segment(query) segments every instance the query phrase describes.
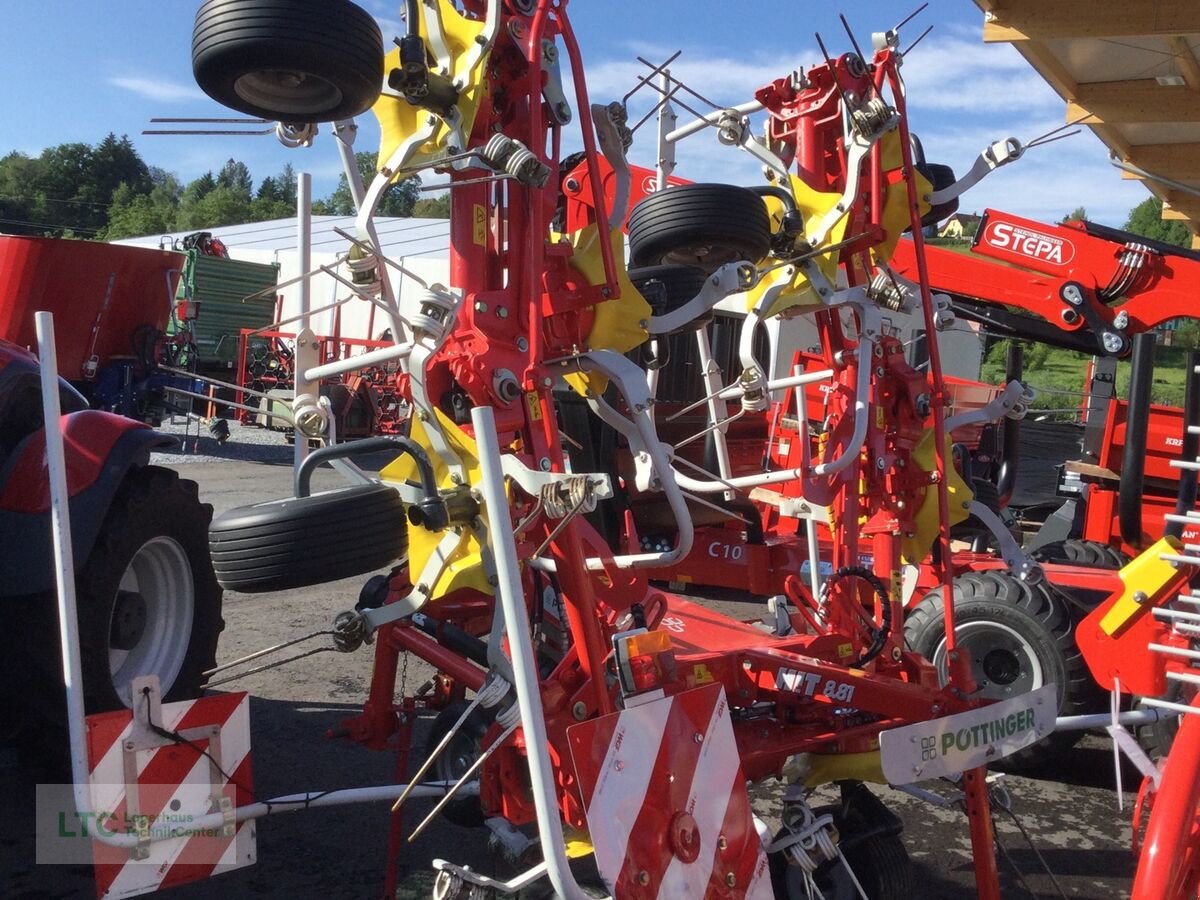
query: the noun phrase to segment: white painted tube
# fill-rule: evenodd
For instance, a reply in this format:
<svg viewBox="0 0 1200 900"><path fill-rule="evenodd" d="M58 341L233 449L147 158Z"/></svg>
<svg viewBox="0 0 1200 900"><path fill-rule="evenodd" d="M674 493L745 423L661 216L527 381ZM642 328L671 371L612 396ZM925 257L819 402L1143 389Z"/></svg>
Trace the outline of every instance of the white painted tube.
<svg viewBox="0 0 1200 900"><path fill-rule="evenodd" d="M1057 717L1055 724L1055 732L1105 728L1113 723L1112 713L1102 713ZM1135 726L1152 724L1160 720L1174 717L1154 709L1141 709L1121 712L1118 716L1118 724L1125 726Z"/></svg>
<svg viewBox="0 0 1200 900"><path fill-rule="evenodd" d="M296 406L296 399L310 392L315 393L315 387L301 381L302 363L305 359L315 357L316 351L306 346L315 337L311 331L311 279L305 278L298 284L299 325L296 343L296 369L293 376L293 415L296 422L301 422L301 409ZM311 174L302 171L297 177L297 244L300 272L311 272ZM293 444L293 464L297 471L309 453L309 440L296 427Z"/></svg>
<svg viewBox="0 0 1200 900"><path fill-rule="evenodd" d="M64 448L61 427L61 410L53 317L51 312L36 312L35 320L40 360L40 370L46 454L50 495L51 521L58 606L60 644L66 693L70 757L75 805L80 812L91 812L90 782L86 748L84 699L74 576L74 565ZM130 846L136 844L135 836Z"/></svg>
<svg viewBox="0 0 1200 900"><path fill-rule="evenodd" d="M587 897L577 884L569 867L558 808L552 764L549 757L543 709L538 685L539 676L529 632L520 571L500 461L501 453L492 410L487 407L474 407L471 414L479 453L481 476L480 486L496 566L497 590L509 641L514 681L527 751L531 785L538 824L540 840L550 879L558 896L572 900L582 900Z"/></svg>
<svg viewBox="0 0 1200 900"><path fill-rule="evenodd" d="M302 375L308 383L315 383L330 377L406 357L411 354L414 346L411 342L389 347L385 347L308 369Z"/></svg>

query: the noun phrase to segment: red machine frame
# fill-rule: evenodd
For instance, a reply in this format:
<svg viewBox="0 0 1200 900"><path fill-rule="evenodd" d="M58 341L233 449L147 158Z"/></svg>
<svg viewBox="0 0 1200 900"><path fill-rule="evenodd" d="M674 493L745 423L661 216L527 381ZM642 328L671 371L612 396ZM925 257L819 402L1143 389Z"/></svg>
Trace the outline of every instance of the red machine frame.
<svg viewBox="0 0 1200 900"><path fill-rule="evenodd" d="M812 635L810 615L796 613L796 637L771 639L650 586L639 571L611 567L599 580L581 565L589 555L610 560L612 552L589 526L573 517L555 527L532 498L515 491L511 500L521 558L531 558L545 541L554 559L573 646L540 685L564 819L573 826L586 825L564 739L572 723L614 711L614 695L605 682L609 639L621 618L642 616L652 630L669 611L686 625L687 641L673 641L677 679L662 683L668 694L716 680L736 708L771 704L774 719L735 722L744 773L754 779L780 770L785 760L800 751L849 752L873 748L880 728L973 708L968 660L955 650L952 603L945 618L953 685L940 690L929 663L905 651L898 629L886 630L903 615L896 599L862 608L860 590L848 580L830 591L826 624ZM491 407L506 447L527 467L562 473L565 461L555 422L552 359L569 360L584 346L603 305L621 298L623 269L612 244L599 239L600 272L587 279L573 266L571 246L544 240L560 188L482 178L469 169L452 171L451 282L464 293L456 325L422 372L427 396L466 395L467 405ZM842 524L866 520L863 528L838 526L831 557L836 568L857 566L861 544L871 546L875 575L891 582L900 562L902 534L916 532L915 510L928 491L935 494L943 559L950 559L946 445L941 413L946 397L936 346L931 346L931 379L908 366L898 339L880 336L870 360L857 358L857 350L874 345L848 333L839 311L816 313L834 380L834 418L845 419L823 454L828 461L851 440L855 392L863 369L878 416L869 416L864 454L842 469L803 479L803 495L836 506ZM899 238L898 229L916 225L920 213L908 212L885 223L884 193L906 211L920 208L916 185L900 174L912 166L896 49L890 43L867 64L851 53L813 68L803 90L782 79L759 93L776 117L777 138L812 189L837 192L857 178L873 201L851 208L845 232L856 237L835 248L849 284L863 288L870 271L869 252ZM512 37L494 46L488 73L497 83L483 95L467 145L481 145L500 132L556 167L561 128L546 115L542 102L542 40L561 40L571 63L592 197L604 196L583 69L564 3L539 3L529 17L504 8L501 32ZM380 630L371 694L363 715L345 722L346 734L379 747L394 733L412 701L393 699L398 652L410 650L440 667L447 696L482 685L484 672L403 619ZM482 776L484 806L519 824L534 818L521 783L521 741L516 739L488 760ZM887 162L877 142L845 171L841 107L848 95L879 102L871 111L895 117L895 157ZM966 772L965 783L980 896L997 897L995 864L983 769ZM466 588L424 607L423 616L479 634L493 612L488 595ZM905 465L931 423L934 449L931 470ZM510 371L520 384L519 402L498 393L492 373ZM413 588L406 571L392 577L388 602L405 600ZM811 678L818 688L805 696L786 689L785 672ZM885 635L869 664L846 668L874 635ZM592 208L589 224L607 236L610 213L603 204ZM836 714L849 695L864 721ZM931 297L922 279L921 298L932 331ZM467 13L483 16L482 3L466 2ZM637 539L627 518L627 542L634 551ZM533 596L532 570L525 569L526 593ZM953 573L948 565L940 575L948 587ZM881 100L889 88L894 110Z"/></svg>

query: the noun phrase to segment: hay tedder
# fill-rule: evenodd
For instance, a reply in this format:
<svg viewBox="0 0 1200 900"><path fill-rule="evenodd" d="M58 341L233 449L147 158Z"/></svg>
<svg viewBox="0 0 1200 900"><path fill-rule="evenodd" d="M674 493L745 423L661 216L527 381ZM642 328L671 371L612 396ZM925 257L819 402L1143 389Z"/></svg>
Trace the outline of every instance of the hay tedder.
<svg viewBox="0 0 1200 900"><path fill-rule="evenodd" d="M968 516L971 490L951 459L939 349L930 340L927 370L912 367L884 314L913 310L933 336L940 310L923 271L921 226L971 183L925 162L907 124L897 29L874 35L870 57L855 49L761 87L752 102L700 118L681 132L708 130L763 163L763 185L671 184L662 165L653 190L631 207L630 117L623 103L592 104L565 0L408 1L405 34L385 58L376 22L349 0L207 0L197 14L192 53L198 82L212 97L246 114L287 121L290 136L373 109L383 128L378 175L356 189L360 212L348 248L358 294L384 311L395 343L351 361L322 362L311 330L296 336L294 421L311 438L328 434L328 408L317 401L320 380L367 363L398 365L397 391L413 409L409 434L299 452L295 497L227 512L209 530L214 569L227 590L286 590L389 567L333 625L340 650L374 644L374 674L365 707L339 733L372 748L409 747L412 713L436 709L435 740L409 785L370 789L355 796L438 797L435 812L485 825L507 848L536 850L525 871L506 881L438 860L437 897L508 895L545 876L562 897L586 897L575 855L590 854L600 890L618 897L910 896L898 823L863 782L902 784L960 773L980 897L999 896L985 766L1050 734L1058 708L1054 683L995 702L977 695L971 655L956 646L949 531ZM773 508L799 532L819 522L831 539L810 542L813 578L783 572L767 625L743 622L656 585L692 553L699 514L755 526L746 500ZM449 280L399 304L392 284L401 266L379 254L373 210L394 179L431 169L449 176L452 208ZM943 673L904 645L901 569L930 558L944 590ZM704 421L686 435L656 407L656 385L671 363L660 348L687 331L701 347ZM732 470L723 439L738 418L762 417L788 400L795 430L789 448L765 447L755 471ZM758 336L773 320L805 318L820 337L819 361L779 374L766 364ZM734 303L744 315L732 368L724 372L703 350L714 309ZM439 673L422 693L396 696L402 654L422 657ZM911 232L919 277L905 281L888 264L903 233ZM380 448L397 453L378 481L365 477L347 457ZM348 474L350 487L311 495L311 474L326 461ZM212 816L232 841L236 824L273 810L223 804ZM749 803L773 778L784 782L767 825ZM843 796L835 812L810 806L811 791L836 782ZM1020 400L1019 385L979 416L1005 416ZM141 836L120 834L110 845L150 854ZM350 791L285 802L330 806ZM766 135L752 135L747 116L765 109ZM170 742L179 729L149 727L145 740ZM820 416L808 415L810 388L822 392Z"/></svg>

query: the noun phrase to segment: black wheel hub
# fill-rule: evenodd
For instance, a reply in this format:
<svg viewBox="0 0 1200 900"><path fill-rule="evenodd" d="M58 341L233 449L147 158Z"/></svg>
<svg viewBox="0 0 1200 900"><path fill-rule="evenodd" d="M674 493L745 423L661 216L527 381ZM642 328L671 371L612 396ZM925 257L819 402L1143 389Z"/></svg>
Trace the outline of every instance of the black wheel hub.
<svg viewBox="0 0 1200 900"><path fill-rule="evenodd" d="M1002 685L1009 685L1016 681L1020 674L1020 661L1014 653L1007 649L995 649L988 652L984 657L982 664L983 669L989 681Z"/></svg>
<svg viewBox="0 0 1200 900"><path fill-rule="evenodd" d="M110 648L124 651L131 651L139 644L145 632L148 617L146 600L140 593L133 591L119 590L116 597L111 621L110 638Z"/></svg>

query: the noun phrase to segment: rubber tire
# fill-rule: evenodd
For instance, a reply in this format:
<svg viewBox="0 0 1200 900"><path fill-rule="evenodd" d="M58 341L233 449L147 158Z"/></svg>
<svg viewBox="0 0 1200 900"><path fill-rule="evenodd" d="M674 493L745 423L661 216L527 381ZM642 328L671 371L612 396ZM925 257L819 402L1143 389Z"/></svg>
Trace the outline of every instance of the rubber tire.
<svg viewBox="0 0 1200 900"><path fill-rule="evenodd" d="M1012 629L1034 650L1043 671L1043 684L1052 681L1058 686L1059 716L1082 714L1091 710L1095 696L1095 685L1074 640L1073 618L1064 604L1041 587L1029 585L1006 572L980 572L957 576L954 584L956 633L960 633L963 625L978 622L994 622ZM905 639L909 648L933 660L944 639L944 608L943 589L939 587L928 594L910 611L905 623ZM1005 758L999 763L1004 770L1027 768L1042 760L1047 752L1060 752L1073 746L1081 736L1079 731L1054 732L1035 744ZM1004 699L1010 695L985 690L982 695Z"/></svg>
<svg viewBox="0 0 1200 900"><path fill-rule="evenodd" d="M403 506L394 487L376 483L359 485L300 498L288 498L232 509L214 520L209 530L209 543L217 579L227 589L248 593L282 590L325 583L382 569L407 555L407 528Z"/></svg>
<svg viewBox="0 0 1200 900"><path fill-rule="evenodd" d="M1139 744L1151 759L1156 761L1165 758L1170 751L1180 727L1180 716L1170 716L1154 723L1138 726L1135 731ZM1175 703L1190 704L1194 698L1196 690L1195 685L1185 685L1178 682L1169 682L1166 693L1160 699ZM1140 697L1134 699L1133 709L1146 709Z"/></svg>
<svg viewBox="0 0 1200 900"><path fill-rule="evenodd" d="M943 164L925 163L917 166L918 171L931 183L933 192L937 192L954 184L957 179L951 167ZM959 201L957 197L938 205L933 206L921 219L921 224L926 227L944 221L957 212L959 208Z"/></svg>
<svg viewBox="0 0 1200 900"><path fill-rule="evenodd" d="M999 515L1002 511L998 487L987 478L975 477L970 480L974 500L982 504L993 512Z"/></svg>
<svg viewBox="0 0 1200 900"><path fill-rule="evenodd" d="M493 712L477 707L426 774L427 779L435 781L456 781L481 754L482 740L494 717ZM456 797L443 808L441 814L451 823L467 828L480 828L486 820L478 797ZM425 748L426 759L466 709L467 702L450 704L439 713L431 725Z"/></svg>
<svg viewBox="0 0 1200 900"><path fill-rule="evenodd" d="M697 267L710 274L724 264L738 260L759 261L768 254L770 243L770 223L765 204L757 194L743 187L720 184L693 184L672 187L645 197L631 211L628 227L631 266L637 268L667 264L677 264Z"/></svg>
<svg viewBox="0 0 1200 900"><path fill-rule="evenodd" d="M196 13L192 42L192 62L195 81L215 101L248 115L294 123L328 122L355 116L370 108L378 97L384 78L384 53L382 35L373 17L349 0L206 0ZM254 79L265 73L285 73L301 77L301 87L273 84L274 90L255 90Z"/></svg>
<svg viewBox="0 0 1200 900"><path fill-rule="evenodd" d="M896 835L882 835L862 842L844 851L843 855L861 884L869 900L909 900L918 894L915 890L912 864L902 839ZM858 894L849 881L841 864L835 860L818 867L814 874L827 900L858 900ZM798 889L794 892L789 889L789 863L781 853L770 854L768 865L775 900L807 900L807 895ZM821 815L827 809L813 810Z"/></svg>
<svg viewBox="0 0 1200 900"><path fill-rule="evenodd" d="M1030 555L1033 560L1046 563L1068 565L1104 570L1119 570L1130 562L1130 558L1118 549L1100 542L1078 539L1067 539L1044 544L1033 551Z"/></svg>
<svg viewBox="0 0 1200 900"><path fill-rule="evenodd" d="M695 298L706 283L708 276L702 269L686 265L657 265L629 269L628 273L632 283L649 303L653 316L660 316L672 312ZM710 309L669 334L692 332L712 321L713 313Z"/></svg>

